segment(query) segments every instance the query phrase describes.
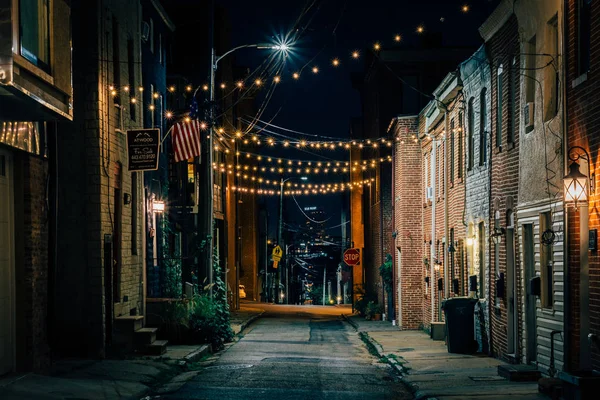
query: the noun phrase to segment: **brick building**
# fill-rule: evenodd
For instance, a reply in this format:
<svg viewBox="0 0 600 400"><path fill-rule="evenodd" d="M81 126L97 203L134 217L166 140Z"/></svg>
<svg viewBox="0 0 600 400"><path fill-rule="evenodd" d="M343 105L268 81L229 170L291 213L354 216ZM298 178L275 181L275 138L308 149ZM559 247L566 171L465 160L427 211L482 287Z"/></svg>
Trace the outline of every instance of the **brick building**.
<svg viewBox="0 0 600 400"><path fill-rule="evenodd" d="M423 322L423 311L422 306L424 294L423 254L421 241L423 225L422 208L418 205L422 204L423 183L421 179L421 153L418 138L418 116L398 116L392 122L390 130L394 138L393 168L393 233L395 250L393 254L394 260L394 280L396 284L395 309L397 324L401 329L419 329Z"/></svg>
<svg viewBox="0 0 600 400"><path fill-rule="evenodd" d="M459 66L459 70L463 86L463 105L456 134L458 142L463 144L463 151L458 153L458 158L462 160L462 172L466 184L465 199L465 212L464 221L467 225L466 242L459 252L461 260L465 263L467 276L475 276L477 284L472 288L464 284L459 285L459 295L476 295L479 300L477 311L479 349L484 352L489 351L489 309L487 305L487 295L490 286L489 255L489 200L490 176L489 163L490 153L489 149L491 128L490 121L490 68L486 58L485 47L483 46Z"/></svg>
<svg viewBox="0 0 600 400"><path fill-rule="evenodd" d="M56 144L63 131L56 126L59 121L70 121L73 117L73 101L71 81L72 66L70 36L70 2L61 0L51 2L49 10L45 9L45 3L1 0L0 13L3 17L0 26L0 316L0 375L17 371L42 371L49 366L51 337L48 333L48 326L54 326L54 315L61 312L52 301L50 293L59 279L56 268L56 186L57 178L56 164L70 156L57 151Z"/></svg>
<svg viewBox="0 0 600 400"><path fill-rule="evenodd" d="M490 286L489 295L490 319L490 346L493 355L515 363L519 356L518 334L521 322L519 315L522 305L519 296L523 283L519 267L520 259L516 237L517 219L516 208L518 199L519 177L519 154L520 88L519 83L521 55L517 18L513 12L513 1L503 1L480 28L480 33L486 44L487 55L491 71L491 120L492 124L490 168L490 224L489 228L493 247L490 251L490 277L494 277L495 283Z"/></svg>
<svg viewBox="0 0 600 400"><path fill-rule="evenodd" d="M599 229L600 217L597 209L599 198L597 175L598 156L600 148L600 135L598 135L600 108L597 98L597 93L600 86L600 77L597 70L600 66L600 54L593 49L599 38L600 3L592 1L566 0L564 4L565 10L566 78L565 82L567 113L565 124L566 128L565 162L567 167L574 159L579 165L581 173L591 178L591 191L588 205L580 204L577 210L570 204L566 211L565 224L567 263L568 267L565 271L565 294L564 298L565 324L565 347L564 358L570 362L565 365L566 371L600 369L600 278L600 258L597 250L589 248L591 231Z"/></svg>
<svg viewBox="0 0 600 400"><path fill-rule="evenodd" d="M114 343L117 320L142 320L145 310L143 277L144 273L144 251L142 244L144 199L142 191L142 174L128 172L125 130L142 127L146 109L140 88L151 90L142 81L140 56L142 12L140 3L111 0L72 2L73 40L73 82L76 105L73 123L59 126L65 133L58 138L58 151L65 155L58 163L58 259L55 292L57 314L55 318L60 333L56 341L56 352L81 356L105 356Z"/></svg>

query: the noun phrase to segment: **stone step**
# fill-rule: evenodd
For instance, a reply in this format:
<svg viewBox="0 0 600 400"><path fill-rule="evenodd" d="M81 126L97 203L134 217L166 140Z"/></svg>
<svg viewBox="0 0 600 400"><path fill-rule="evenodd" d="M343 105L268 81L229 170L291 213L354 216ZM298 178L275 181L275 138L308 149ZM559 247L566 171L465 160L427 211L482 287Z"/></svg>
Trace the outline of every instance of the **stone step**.
<svg viewBox="0 0 600 400"><path fill-rule="evenodd" d="M143 328L144 324L144 316L140 315L134 316L119 316L114 319L115 323L115 327L119 330L123 332L133 332Z"/></svg>
<svg viewBox="0 0 600 400"><path fill-rule="evenodd" d="M165 354L167 350L167 346L168 342L167 340L155 340L153 343L141 346L138 351L140 353L146 355L152 355L157 356Z"/></svg>
<svg viewBox="0 0 600 400"><path fill-rule="evenodd" d="M155 342L157 334L158 328L144 327L134 332L134 343L139 346L145 345L149 345Z"/></svg>
<svg viewBox="0 0 600 400"><path fill-rule="evenodd" d="M527 382L538 381L541 377L541 372L535 366L518 364L514 365L507 364L505 365L498 365L498 375L510 381Z"/></svg>

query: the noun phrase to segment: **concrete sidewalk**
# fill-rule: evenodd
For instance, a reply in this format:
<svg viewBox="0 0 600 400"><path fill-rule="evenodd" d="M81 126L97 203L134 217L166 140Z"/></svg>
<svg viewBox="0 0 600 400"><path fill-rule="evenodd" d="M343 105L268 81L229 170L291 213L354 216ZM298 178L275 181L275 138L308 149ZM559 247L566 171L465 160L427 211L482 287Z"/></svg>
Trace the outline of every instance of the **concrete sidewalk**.
<svg viewBox="0 0 600 400"><path fill-rule="evenodd" d="M441 341L432 341L424 331L402 331L388 322L368 321L358 316L345 316L347 321L355 328L380 356L385 358L402 376L402 380L411 388L416 399L504 399L509 398L517 400L549 400L546 396L539 394L537 382L510 382L497 375L497 367L505 362L483 355L469 355L448 353L445 343Z"/></svg>
<svg viewBox="0 0 600 400"><path fill-rule="evenodd" d="M12 375L0 378L0 399L5 400L51 400L61 399L66 400L114 400L152 398L156 395L174 392L198 374L204 363L199 362L211 354L210 345L182 345L168 346L166 353L161 356L151 356L126 359L85 360L79 359L61 360L54 363L47 375L31 374ZM264 312L260 305L248 303L242 305L241 309L231 313L231 325L236 336L253 321L261 316Z"/></svg>

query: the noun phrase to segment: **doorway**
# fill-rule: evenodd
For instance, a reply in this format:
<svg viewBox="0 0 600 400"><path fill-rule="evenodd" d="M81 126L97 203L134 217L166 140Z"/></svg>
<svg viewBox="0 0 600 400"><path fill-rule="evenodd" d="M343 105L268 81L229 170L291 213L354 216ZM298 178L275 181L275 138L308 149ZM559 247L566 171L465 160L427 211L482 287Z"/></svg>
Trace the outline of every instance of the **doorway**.
<svg viewBox="0 0 600 400"><path fill-rule="evenodd" d="M526 340L526 364L535 364L537 360L537 341L536 318L536 297L531 291L529 283L536 275L535 266L533 224L525 224L523 227L523 258L526 289L525 304L525 318Z"/></svg>
<svg viewBox="0 0 600 400"><path fill-rule="evenodd" d="M514 242L515 238L514 223L514 215L512 210L507 210L506 246L506 261L507 275L506 279L507 299L507 353L512 355L517 356L517 331L518 323L516 283L515 247Z"/></svg>
<svg viewBox="0 0 600 400"><path fill-rule="evenodd" d="M13 218L14 214L13 205L12 159L9 153L0 149L0 375L10 372L14 369L14 305L14 237Z"/></svg>

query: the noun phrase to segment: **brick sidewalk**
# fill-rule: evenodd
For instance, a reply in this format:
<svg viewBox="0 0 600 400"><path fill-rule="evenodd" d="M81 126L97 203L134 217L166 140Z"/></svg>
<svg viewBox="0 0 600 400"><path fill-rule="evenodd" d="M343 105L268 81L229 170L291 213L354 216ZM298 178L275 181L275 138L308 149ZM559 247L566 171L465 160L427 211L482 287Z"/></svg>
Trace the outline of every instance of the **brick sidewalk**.
<svg viewBox="0 0 600 400"><path fill-rule="evenodd" d="M370 342L381 357L385 357L402 375L402 379L413 391L416 399L505 399L509 397L515 400L546 400L550 398L538 393L538 382L510 382L497 375L497 367L505 362L480 354L470 355L448 353L445 343L441 341L432 341L424 331L402 331L388 322L369 321L357 316L348 316L347 321Z"/></svg>

